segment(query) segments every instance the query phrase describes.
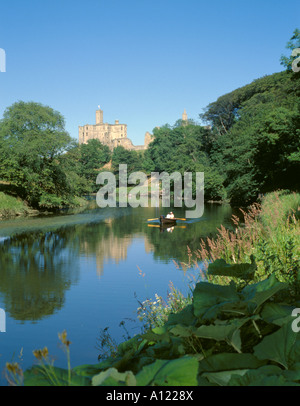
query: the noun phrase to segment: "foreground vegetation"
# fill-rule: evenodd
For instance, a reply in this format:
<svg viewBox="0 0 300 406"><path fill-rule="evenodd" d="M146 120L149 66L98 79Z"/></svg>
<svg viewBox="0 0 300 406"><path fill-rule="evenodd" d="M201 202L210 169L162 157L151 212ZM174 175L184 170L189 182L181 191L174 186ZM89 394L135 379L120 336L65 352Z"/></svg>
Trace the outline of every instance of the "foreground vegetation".
<svg viewBox="0 0 300 406"><path fill-rule="evenodd" d="M300 385L300 347L299 328L293 310L300 307L299 243L300 239L299 219L300 209L300 195L281 192L268 194L260 204L244 213L245 223L238 222L234 230L220 229L216 238L203 241L198 252L189 254L190 262L184 266L199 266L202 276L195 284L190 297L184 298L175 288L164 306L159 298L146 310L148 303L142 304L140 315L145 326L144 331L122 343L107 354L103 354L99 363L71 368L70 353L70 344L65 331L59 336L66 350L68 369L57 368L52 364L47 348L33 351L40 363L23 372L17 364L7 364L7 376L11 382L33 386L41 385L152 386L210 386L261 385L265 386ZM205 255L208 261L199 261L199 255ZM270 253L262 255L264 250Z"/></svg>

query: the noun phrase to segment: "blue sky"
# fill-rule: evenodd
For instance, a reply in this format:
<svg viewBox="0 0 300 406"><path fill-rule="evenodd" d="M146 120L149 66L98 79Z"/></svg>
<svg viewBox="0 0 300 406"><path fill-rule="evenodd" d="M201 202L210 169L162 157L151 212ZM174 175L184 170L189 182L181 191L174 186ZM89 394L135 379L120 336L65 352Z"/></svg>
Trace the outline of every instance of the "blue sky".
<svg viewBox="0 0 300 406"><path fill-rule="evenodd" d="M95 123L95 111L99 103L104 112L104 121L111 123L116 119L128 125L128 135L136 145L144 143L144 133L166 123L173 124L180 118L185 107L189 118L197 120L202 109L222 95L246 84L257 78L283 70L279 62L281 54L290 54L284 47L295 29L300 26L300 4L298 0L226 0L203 1L199 0L80 0L0 0L0 47L5 50L7 59L6 72L0 74L0 117L8 106L19 100L39 102L48 105L62 113L66 121L66 128L72 137L78 138L78 125Z"/></svg>

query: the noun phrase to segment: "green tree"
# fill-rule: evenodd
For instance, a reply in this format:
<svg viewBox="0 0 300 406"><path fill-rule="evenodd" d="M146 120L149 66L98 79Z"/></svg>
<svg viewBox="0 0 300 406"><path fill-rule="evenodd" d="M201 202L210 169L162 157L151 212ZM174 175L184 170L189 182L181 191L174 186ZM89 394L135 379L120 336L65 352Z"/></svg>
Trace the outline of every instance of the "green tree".
<svg viewBox="0 0 300 406"><path fill-rule="evenodd" d="M81 149L78 143L74 141L72 147L68 149L66 153L61 156L60 161L61 167L65 174L66 174L67 182L72 188L74 195L79 196L85 195L89 194L93 192L93 186L92 182L87 179L83 174L81 160Z"/></svg>
<svg viewBox="0 0 300 406"><path fill-rule="evenodd" d="M138 171L142 170L142 159L141 152L128 150L121 146L117 146L119 147L114 148L112 155L112 168L113 172L117 174L119 170L119 165L122 164L127 164L127 170L129 175L131 172Z"/></svg>
<svg viewBox="0 0 300 406"><path fill-rule="evenodd" d="M233 99L239 101L236 105L236 120L228 129L226 133L220 133L212 121L215 140L209 152L210 159L214 166L222 167L224 171L224 184L232 203L239 205L249 204L257 198L258 194L268 192L279 188L295 190L299 190L299 183L297 173L299 173L299 151L300 147L299 140L299 82L294 80L294 72L281 72L256 80L250 84L230 93L228 97L229 105ZM222 100L226 100L225 94Z"/></svg>
<svg viewBox="0 0 300 406"><path fill-rule="evenodd" d="M33 207L60 207L71 202L72 198L72 187L68 184L66 174L62 169L60 163L61 156L72 146L72 139L66 131L64 118L60 113L47 106L32 102L24 102L20 101L7 108L0 123L0 144L1 162L0 173L2 178L17 186L22 197Z"/></svg>
<svg viewBox="0 0 300 406"><path fill-rule="evenodd" d="M223 185L223 177L218 168L211 163L208 151L211 149L210 139L211 133L209 129L192 123L191 122L183 125L182 121L178 120L173 127L167 125L153 130L154 139L147 150L145 164L147 169L151 167L152 171L162 172L166 171L170 174L173 172L180 172L182 176L187 172L204 172L205 184L204 188L206 200L220 200L224 199L226 195ZM195 193L195 183L193 183L194 191Z"/></svg>
<svg viewBox="0 0 300 406"><path fill-rule="evenodd" d="M103 166L110 161L111 157L111 153L108 146L104 145L97 139L91 139L85 144L80 144L80 156L79 160L80 166L80 170L83 177L88 180L93 191L97 190L96 185L96 178L99 172Z"/></svg>

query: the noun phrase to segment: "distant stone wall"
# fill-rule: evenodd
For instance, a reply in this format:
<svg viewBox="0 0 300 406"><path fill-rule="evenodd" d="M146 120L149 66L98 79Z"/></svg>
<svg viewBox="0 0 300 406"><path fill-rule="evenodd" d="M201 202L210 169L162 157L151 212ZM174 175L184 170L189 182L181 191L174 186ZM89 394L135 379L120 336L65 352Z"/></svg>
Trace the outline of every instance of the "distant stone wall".
<svg viewBox="0 0 300 406"><path fill-rule="evenodd" d="M147 149L149 145L153 140L154 139L153 135L148 132L146 132L144 140L144 145L146 150Z"/></svg>
<svg viewBox="0 0 300 406"><path fill-rule="evenodd" d="M128 138L116 138L112 140L108 146L112 149L117 148L115 147L121 146L125 148L126 149L130 150L134 148L132 141Z"/></svg>

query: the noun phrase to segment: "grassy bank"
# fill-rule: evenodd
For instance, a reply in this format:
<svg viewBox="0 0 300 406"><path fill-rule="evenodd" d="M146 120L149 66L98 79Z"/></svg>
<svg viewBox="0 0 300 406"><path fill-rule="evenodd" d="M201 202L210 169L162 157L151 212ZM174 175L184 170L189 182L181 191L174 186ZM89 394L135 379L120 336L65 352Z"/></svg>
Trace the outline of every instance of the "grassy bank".
<svg viewBox="0 0 300 406"><path fill-rule="evenodd" d="M0 191L0 219L11 217L31 215L37 215L45 211L42 211L30 208L22 199ZM81 209L86 207L89 204L88 200L80 197L74 197L72 204L67 208L73 209L77 208ZM51 209L54 210L59 210L57 209Z"/></svg>
<svg viewBox="0 0 300 406"><path fill-rule="evenodd" d="M0 192L0 218L11 217L9 216L27 215L33 213L34 211L29 208L21 199L14 197L4 193L5 192Z"/></svg>
<svg viewBox="0 0 300 406"><path fill-rule="evenodd" d="M50 362L47 348L33 352L40 364L29 369L23 373L17 364L7 364L7 373L11 380L31 386L41 385L150 386L246 386L250 385L273 386L289 385L300 386L300 336L293 310L300 307L299 218L299 195L277 192L266 196L261 203L251 206L247 212L242 211L243 221L234 216L232 231L221 227L215 238L201 241L199 250L189 253L189 263L185 266L199 269L199 277L188 299L174 288L165 304L157 296L155 301L142 303L140 316L147 330L122 343L104 356L98 364L78 366L70 369L70 343L65 332L59 336L67 354L67 369L55 368Z"/></svg>

